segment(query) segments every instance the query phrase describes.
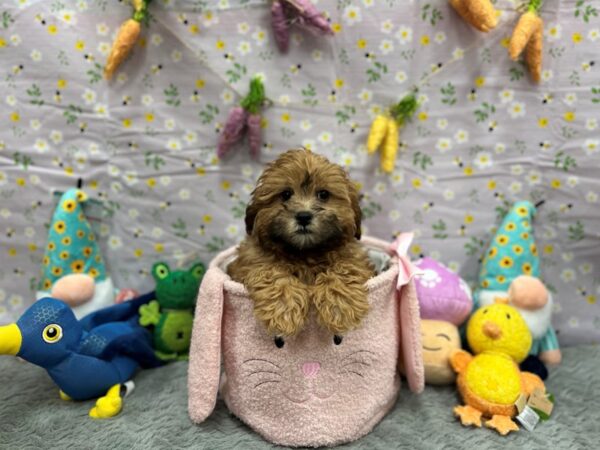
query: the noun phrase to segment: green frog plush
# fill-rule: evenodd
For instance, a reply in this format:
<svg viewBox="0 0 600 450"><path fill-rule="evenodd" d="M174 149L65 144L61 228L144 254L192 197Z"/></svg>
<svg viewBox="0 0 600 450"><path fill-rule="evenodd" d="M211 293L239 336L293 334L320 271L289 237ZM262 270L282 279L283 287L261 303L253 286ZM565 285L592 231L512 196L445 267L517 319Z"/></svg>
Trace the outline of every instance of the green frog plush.
<svg viewBox="0 0 600 450"><path fill-rule="evenodd" d="M201 280L205 272L205 266L201 263L197 263L188 270L171 271L168 265L163 262L156 262L151 270L156 283L155 295L156 299L140 307L140 317L139 322L142 326L154 328L154 345L157 356L163 360L186 360L188 356L193 322L193 312L196 298Z"/></svg>

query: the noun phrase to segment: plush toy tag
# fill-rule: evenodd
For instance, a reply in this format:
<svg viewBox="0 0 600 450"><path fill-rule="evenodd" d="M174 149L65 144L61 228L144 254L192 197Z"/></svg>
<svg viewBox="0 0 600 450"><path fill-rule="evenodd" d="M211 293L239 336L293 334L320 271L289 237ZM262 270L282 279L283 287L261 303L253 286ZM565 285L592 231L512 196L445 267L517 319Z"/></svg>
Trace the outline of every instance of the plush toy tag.
<svg viewBox="0 0 600 450"><path fill-rule="evenodd" d="M524 394L522 392L515 403L515 405L518 411L518 413L521 413L524 409L527 404L527 396Z"/></svg>
<svg viewBox="0 0 600 450"><path fill-rule="evenodd" d="M549 398L545 392L540 389L535 389L529 398L527 404L530 407L539 415L542 420L547 420L551 414L554 406L552 402Z"/></svg>
<svg viewBox="0 0 600 450"><path fill-rule="evenodd" d="M522 411L515 418L520 422L523 427L529 431L533 431L535 427L539 422L540 418L536 412L532 408L527 405L526 404Z"/></svg>

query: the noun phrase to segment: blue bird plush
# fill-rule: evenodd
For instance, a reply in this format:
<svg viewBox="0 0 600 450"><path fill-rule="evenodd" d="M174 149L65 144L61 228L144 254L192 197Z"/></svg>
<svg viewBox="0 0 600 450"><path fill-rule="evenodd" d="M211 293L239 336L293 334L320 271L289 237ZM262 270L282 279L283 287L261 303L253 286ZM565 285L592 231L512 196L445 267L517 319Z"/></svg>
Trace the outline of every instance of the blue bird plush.
<svg viewBox="0 0 600 450"><path fill-rule="evenodd" d="M154 298L154 291L131 301L105 308L78 320L69 306L62 301L49 297L36 301L15 323L0 327L0 354L14 355L45 369L60 389L60 397L65 400L78 400L99 399L89 413L92 418L107 418L117 415L122 409L122 399L133 385L130 381L137 369L155 367L163 364L154 354L151 334L139 324L138 308Z"/></svg>

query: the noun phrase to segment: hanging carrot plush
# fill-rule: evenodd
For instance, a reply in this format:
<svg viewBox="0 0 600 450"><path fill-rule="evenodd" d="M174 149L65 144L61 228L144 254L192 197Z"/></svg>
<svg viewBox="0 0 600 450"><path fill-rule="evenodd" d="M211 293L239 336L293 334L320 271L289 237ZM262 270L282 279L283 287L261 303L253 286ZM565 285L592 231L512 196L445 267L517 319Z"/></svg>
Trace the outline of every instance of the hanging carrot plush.
<svg viewBox="0 0 600 450"><path fill-rule="evenodd" d="M405 122L413 116L418 106L415 91L403 97L400 102L391 106L387 115L379 115L373 120L367 142L367 149L369 154L373 153L380 148L380 167L383 172L390 173L393 171L399 144L399 128L403 126Z"/></svg>
<svg viewBox="0 0 600 450"><path fill-rule="evenodd" d="M530 0L526 12L521 15L518 22L513 31L509 45L509 54L511 58L516 61L519 57L521 53L525 50L525 58L531 77L535 82L539 82L541 77L543 42L543 21L538 13L541 4L541 0Z"/></svg>
<svg viewBox="0 0 600 450"><path fill-rule="evenodd" d="M297 23L319 34L334 34L328 22L322 14L316 8L310 0L274 0L271 9L271 20L276 42L281 52L287 52L289 43L290 29L291 23Z"/></svg>
<svg viewBox="0 0 600 450"><path fill-rule="evenodd" d="M119 66L127 57L137 42L141 31L141 22L147 23L149 19L148 6L151 0L133 0L134 13L132 18L127 20L121 25L111 49L104 71L104 75L107 80L110 80Z"/></svg>
<svg viewBox="0 0 600 450"><path fill-rule="evenodd" d="M259 114L266 101L264 86L260 78L255 78L251 79L249 93L240 103L240 105L235 107L231 110L224 128L220 136L217 148L217 155L221 158L225 156L233 145L243 139L244 133L248 134L247 135L251 156L254 158L258 157L262 143L262 116Z"/></svg>
<svg viewBox="0 0 600 450"><path fill-rule="evenodd" d="M487 32L495 28L498 22L497 16L497 12L490 0L449 0L449 3L464 20L480 31Z"/></svg>

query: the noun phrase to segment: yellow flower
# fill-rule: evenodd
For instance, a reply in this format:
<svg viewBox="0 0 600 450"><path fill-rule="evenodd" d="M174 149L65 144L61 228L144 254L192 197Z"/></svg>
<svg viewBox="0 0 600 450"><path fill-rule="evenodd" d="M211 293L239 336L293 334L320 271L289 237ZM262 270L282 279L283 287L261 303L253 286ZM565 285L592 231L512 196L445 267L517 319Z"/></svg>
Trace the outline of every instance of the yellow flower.
<svg viewBox="0 0 600 450"><path fill-rule="evenodd" d="M423 35L422 37L421 35L420 41L421 45L425 46L429 45L430 41L430 39L428 35Z"/></svg>
<svg viewBox="0 0 600 450"><path fill-rule="evenodd" d="M153 178L149 178L146 182L147 186L151 188L155 187L156 183L156 180Z"/></svg>
<svg viewBox="0 0 600 450"><path fill-rule="evenodd" d="M45 279L43 285L43 289L45 290L49 290L52 285L52 283L49 279Z"/></svg>
<svg viewBox="0 0 600 450"><path fill-rule="evenodd" d="M67 84L67 80L64 79L60 79L57 81L57 85L58 89L62 89L66 88Z"/></svg>
<svg viewBox="0 0 600 450"><path fill-rule="evenodd" d="M517 216L524 217L528 215L528 210L526 207L522 206L516 209Z"/></svg>
<svg viewBox="0 0 600 450"><path fill-rule="evenodd" d="M132 122L131 119L127 118L125 118L124 120L123 118L122 124L124 128L128 128L131 127Z"/></svg>
<svg viewBox="0 0 600 450"><path fill-rule="evenodd" d="M416 244L414 244L411 248L411 250L412 254L416 255L420 255L422 253L422 249L420 245Z"/></svg>
<svg viewBox="0 0 600 450"><path fill-rule="evenodd" d="M552 244L548 244L544 246L544 253L549 255L553 253L554 251L553 245Z"/></svg>
<svg viewBox="0 0 600 450"><path fill-rule="evenodd" d="M205 87L205 80L201 79L197 79L195 82L195 86L197 89L201 89Z"/></svg>
<svg viewBox="0 0 600 450"><path fill-rule="evenodd" d="M345 83L343 79L338 78L338 79L335 80L335 87L339 89L343 87Z"/></svg>
<svg viewBox="0 0 600 450"><path fill-rule="evenodd" d="M154 114L152 113L146 113L145 116L146 121L151 122L155 121L154 120Z"/></svg>
<svg viewBox="0 0 600 450"><path fill-rule="evenodd" d="M475 86L479 88L483 87L485 83L485 78L481 76L480 76L475 79Z"/></svg>
<svg viewBox="0 0 600 450"><path fill-rule="evenodd" d="M261 117L261 120L260 125L262 129L266 129L268 126L268 119L264 118L266 117Z"/></svg>
<svg viewBox="0 0 600 450"><path fill-rule="evenodd" d="M518 245L513 245L512 249L515 254L517 255L521 255L523 253L523 249L522 246Z"/></svg>
<svg viewBox="0 0 600 450"><path fill-rule="evenodd" d="M472 176L474 172L473 168L470 166L466 166L463 171L463 173L467 176Z"/></svg>
<svg viewBox="0 0 600 450"><path fill-rule="evenodd" d="M530 246L530 251L533 256L537 256L538 254L538 252L536 244L532 243Z"/></svg>
<svg viewBox="0 0 600 450"><path fill-rule="evenodd" d="M154 246L155 251L158 253L162 253L164 251L164 247L163 244L159 243L156 243Z"/></svg>
<svg viewBox="0 0 600 450"><path fill-rule="evenodd" d="M496 247L492 247L488 252L488 258L492 259L496 256L498 252L498 248Z"/></svg>
<svg viewBox="0 0 600 450"><path fill-rule="evenodd" d="M55 246L54 242L50 241L51 242L48 242L47 246L47 250L50 251L54 251L56 248L56 244Z"/></svg>
<svg viewBox="0 0 600 450"><path fill-rule="evenodd" d="M595 304L597 300L595 295L589 295L586 297L586 301L590 304Z"/></svg>
<svg viewBox="0 0 600 450"><path fill-rule="evenodd" d="M17 185L22 187L25 186L26 182L27 181L23 178L21 177L16 179L16 183Z"/></svg>
<svg viewBox="0 0 600 450"><path fill-rule="evenodd" d="M226 45L224 41L220 39L216 41L216 46L217 50L221 50L221 51L225 49Z"/></svg>
<svg viewBox="0 0 600 450"><path fill-rule="evenodd" d="M7 46L6 40L5 39L0 37L0 48L3 48Z"/></svg>
<svg viewBox="0 0 600 450"><path fill-rule="evenodd" d="M65 236L61 241L63 245L67 246L71 244L72 240L71 237L67 236Z"/></svg>
<svg viewBox="0 0 600 450"><path fill-rule="evenodd" d="M561 181L558 179L553 179L551 182L551 187L555 189L557 189L561 187Z"/></svg>
<svg viewBox="0 0 600 450"><path fill-rule="evenodd" d="M196 169L196 173L200 176L202 176L206 175L206 169L203 167L197 167Z"/></svg>
<svg viewBox="0 0 600 450"><path fill-rule="evenodd" d="M357 41L357 48L362 49L366 48L367 42L364 38L362 38Z"/></svg>
<svg viewBox="0 0 600 450"><path fill-rule="evenodd" d="M64 270L60 267L56 266L52 268L52 273L54 276L58 276L62 275L63 271Z"/></svg>
<svg viewBox="0 0 600 450"><path fill-rule="evenodd" d="M538 119L538 126L541 128L546 128L549 122L548 118L544 117Z"/></svg>
<svg viewBox="0 0 600 450"><path fill-rule="evenodd" d="M498 244L502 246L506 245L510 240L508 236L506 235L498 235L495 240L497 244Z"/></svg>
<svg viewBox="0 0 600 450"><path fill-rule="evenodd" d="M529 239L530 234L528 232L525 232L521 233L521 237L524 241L525 240Z"/></svg>
<svg viewBox="0 0 600 450"><path fill-rule="evenodd" d="M483 281L482 279L481 286L483 288L488 288L489 286L489 280L485 279Z"/></svg>
<svg viewBox="0 0 600 450"><path fill-rule="evenodd" d="M95 278L99 275L99 271L95 268L92 267L88 272L88 274L94 278Z"/></svg>
<svg viewBox="0 0 600 450"><path fill-rule="evenodd" d="M28 247L31 252L35 252L37 249L37 245L34 244L34 243L30 243L29 242Z"/></svg>
<svg viewBox="0 0 600 450"><path fill-rule="evenodd" d="M424 121L428 119L428 114L425 112L423 111L419 113L418 116L417 116L420 121Z"/></svg>
<svg viewBox="0 0 600 450"><path fill-rule="evenodd" d="M76 41L75 45L75 49L79 51L83 51L85 47L85 42L82 40L80 39Z"/></svg>
<svg viewBox="0 0 600 450"><path fill-rule="evenodd" d="M204 222L208 224L212 222L212 216L207 214L203 216L203 222Z"/></svg>
<svg viewBox="0 0 600 450"><path fill-rule="evenodd" d="M143 256L143 250L138 248L134 250L134 256L137 258L139 258Z"/></svg>
<svg viewBox="0 0 600 450"><path fill-rule="evenodd" d="M415 177L415 178L412 179L411 182L414 189L418 189L422 186L422 182L420 178Z"/></svg>
<svg viewBox="0 0 600 450"><path fill-rule="evenodd" d="M527 275L531 275L532 271L532 267L530 263L524 263L522 266L522 270L523 274Z"/></svg>
<svg viewBox="0 0 600 450"><path fill-rule="evenodd" d="M42 261L44 266L48 266L48 265L50 261L49 257L48 256L44 256Z"/></svg>
<svg viewBox="0 0 600 450"><path fill-rule="evenodd" d="M505 230L509 232L514 231L516 228L516 224L513 222L508 222L505 227Z"/></svg>
<svg viewBox="0 0 600 450"><path fill-rule="evenodd" d="M502 284L506 281L506 277L502 275L498 275L496 278L497 282L501 284Z"/></svg>
<svg viewBox="0 0 600 450"><path fill-rule="evenodd" d="M500 267L505 268L511 268L513 265L513 261L511 257L507 256L504 256L500 261Z"/></svg>
<svg viewBox="0 0 600 450"><path fill-rule="evenodd" d="M333 23L332 22L331 27L335 34L341 32L342 28L342 25L339 23Z"/></svg>
<svg viewBox="0 0 600 450"><path fill-rule="evenodd" d="M74 273L79 273L83 272L85 266L84 261L80 260L76 260L72 262L70 267Z"/></svg>
<svg viewBox="0 0 600 450"><path fill-rule="evenodd" d="M97 180L91 180L88 184L88 186L92 189L97 189L98 185L98 184Z"/></svg>
<svg viewBox="0 0 600 450"><path fill-rule="evenodd" d="M496 189L497 184L495 180L489 180L487 184L487 188L490 190L492 190Z"/></svg>
<svg viewBox="0 0 600 450"><path fill-rule="evenodd" d="M49 34L54 35L58 32L58 29L56 25L54 24L50 24L49 26L48 24L47 30Z"/></svg>
<svg viewBox="0 0 600 450"><path fill-rule="evenodd" d="M200 29L198 25L197 24L193 24L189 26L189 32L193 34L197 34L198 33Z"/></svg>
<svg viewBox="0 0 600 450"><path fill-rule="evenodd" d="M578 44L583 40L583 37L581 33L577 32L576 32L572 34L572 39L573 43Z"/></svg>
<svg viewBox="0 0 600 450"><path fill-rule="evenodd" d="M474 217L470 214L466 214L464 218L464 223L466 224L470 224L474 221Z"/></svg>
<svg viewBox="0 0 600 450"><path fill-rule="evenodd" d="M90 257L93 251L92 247L84 247L83 251L83 255L86 257Z"/></svg>
<svg viewBox="0 0 600 450"><path fill-rule="evenodd" d="M68 213L72 213L75 209L76 208L76 204L75 200L71 199L67 199L69 200L65 200L62 205L63 210Z"/></svg>
<svg viewBox="0 0 600 450"><path fill-rule="evenodd" d="M64 221L60 220L60 221L55 222L53 228L58 234L63 234L66 228L66 225Z"/></svg>
<svg viewBox="0 0 600 450"><path fill-rule="evenodd" d="M8 251L9 256L16 256L17 254L17 250L14 248L10 248Z"/></svg>
<svg viewBox="0 0 600 450"><path fill-rule="evenodd" d="M522 223L522 227L526 230L529 230L531 227L530 222L528 220L524 220Z"/></svg>
<svg viewBox="0 0 600 450"><path fill-rule="evenodd" d="M221 183L221 188L224 190L229 190L231 186L231 183L228 181L226 180Z"/></svg>
<svg viewBox="0 0 600 450"><path fill-rule="evenodd" d="M68 251L61 251L59 257L61 258L59 259L65 260L69 259L70 254L69 253Z"/></svg>
<svg viewBox="0 0 600 450"><path fill-rule="evenodd" d="M85 232L82 230L80 229L76 231L76 234L79 239L83 239L85 235Z"/></svg>
<svg viewBox="0 0 600 450"><path fill-rule="evenodd" d="M505 48L508 48L510 41L510 37L504 37L500 42L501 46Z"/></svg>
<svg viewBox="0 0 600 450"><path fill-rule="evenodd" d="M286 112L281 115L281 119L284 123L288 123L289 122L291 118L290 114Z"/></svg>
<svg viewBox="0 0 600 450"><path fill-rule="evenodd" d="M570 122L574 121L576 116L575 117L575 113L572 111L568 111L564 113L563 117L565 121Z"/></svg>
<svg viewBox="0 0 600 450"><path fill-rule="evenodd" d="M16 122L20 121L20 114L17 112L12 112L10 115L10 120L14 122Z"/></svg>

